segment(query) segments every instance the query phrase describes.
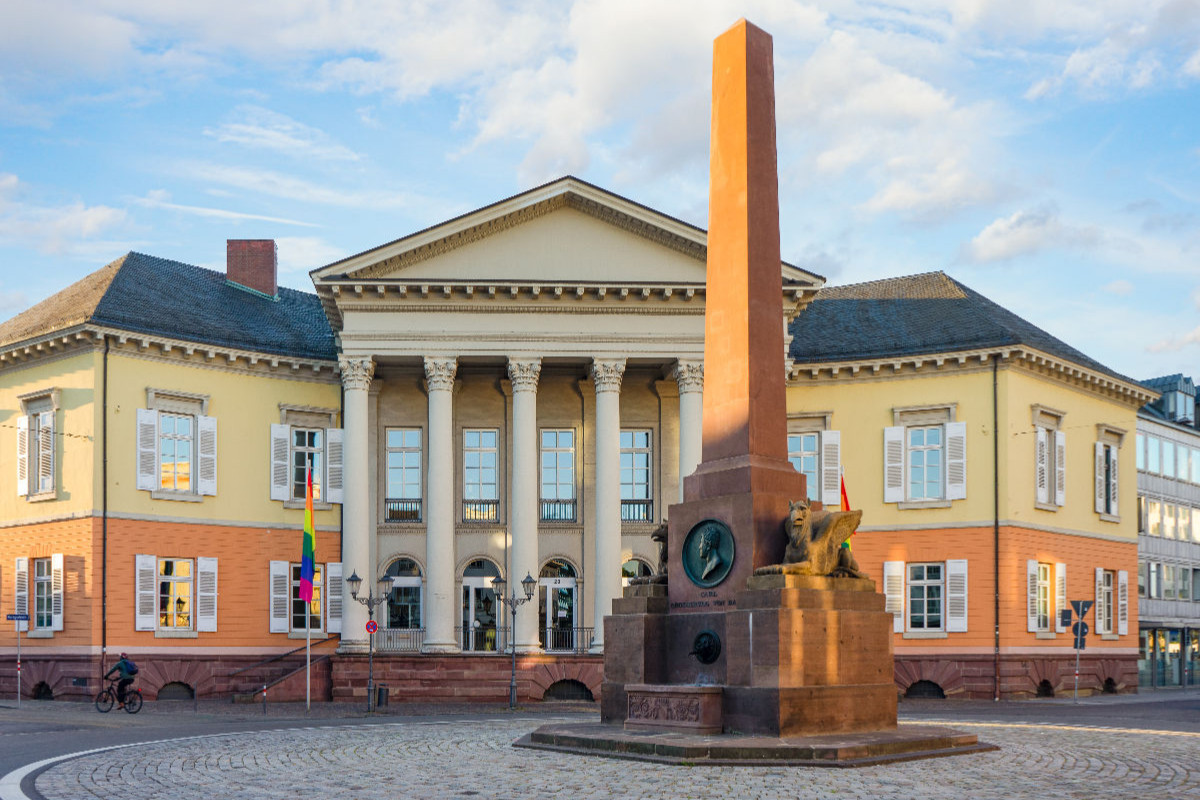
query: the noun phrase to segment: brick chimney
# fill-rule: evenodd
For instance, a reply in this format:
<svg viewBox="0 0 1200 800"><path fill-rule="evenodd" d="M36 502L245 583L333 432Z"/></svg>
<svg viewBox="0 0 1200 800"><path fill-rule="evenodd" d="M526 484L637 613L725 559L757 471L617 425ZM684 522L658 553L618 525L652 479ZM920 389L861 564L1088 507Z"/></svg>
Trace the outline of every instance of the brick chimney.
<svg viewBox="0 0 1200 800"><path fill-rule="evenodd" d="M273 239L245 240L229 239L227 243L227 281L273 298L277 296L277 246Z"/></svg>

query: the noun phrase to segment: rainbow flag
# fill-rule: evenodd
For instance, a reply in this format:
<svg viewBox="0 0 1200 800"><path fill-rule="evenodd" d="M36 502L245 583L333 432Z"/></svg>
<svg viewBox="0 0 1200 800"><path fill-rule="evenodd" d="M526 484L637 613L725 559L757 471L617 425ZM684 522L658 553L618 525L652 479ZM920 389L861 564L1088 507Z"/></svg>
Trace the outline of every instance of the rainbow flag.
<svg viewBox="0 0 1200 800"><path fill-rule="evenodd" d="M840 473L840 511L850 511L850 506L845 485L844 475L844 471ZM851 545L850 539L856 534L852 533L849 540L848 539L841 545L850 551Z"/></svg>
<svg viewBox="0 0 1200 800"><path fill-rule="evenodd" d="M313 596L313 585L315 553L313 514L313 489L311 468L307 471L306 490L306 498L300 578L299 595L301 600L307 603L311 603Z"/></svg>

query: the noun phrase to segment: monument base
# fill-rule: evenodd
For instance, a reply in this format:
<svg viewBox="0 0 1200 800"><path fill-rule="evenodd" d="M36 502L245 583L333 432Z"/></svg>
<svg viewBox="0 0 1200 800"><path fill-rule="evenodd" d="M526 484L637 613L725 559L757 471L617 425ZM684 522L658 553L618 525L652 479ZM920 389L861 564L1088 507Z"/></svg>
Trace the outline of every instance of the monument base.
<svg viewBox="0 0 1200 800"><path fill-rule="evenodd" d="M993 751L998 747L978 742L976 736L939 726L905 725L886 731L801 737L778 737L739 735L709 735L661 730L623 730L617 725L598 723L545 725L520 739L513 746L583 755L601 756L662 763L717 766L774 766L861 767L892 762Z"/></svg>

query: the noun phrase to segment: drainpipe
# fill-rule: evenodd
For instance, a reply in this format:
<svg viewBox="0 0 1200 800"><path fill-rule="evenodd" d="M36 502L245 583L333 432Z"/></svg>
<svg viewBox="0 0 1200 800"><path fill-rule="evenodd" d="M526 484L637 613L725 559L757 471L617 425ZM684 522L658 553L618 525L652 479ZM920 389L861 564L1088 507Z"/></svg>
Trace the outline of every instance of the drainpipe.
<svg viewBox="0 0 1200 800"><path fill-rule="evenodd" d="M100 665L102 676L106 670L107 638L107 561L108 517L107 471L108 461L107 433L108 411L108 388L109 338L105 333L104 338L102 369L102 416L101 437L102 459L102 482L101 501L102 520L101 599L101 654Z"/></svg>
<svg viewBox="0 0 1200 800"><path fill-rule="evenodd" d="M1000 698L1000 558L999 550L1000 544L999 509L999 439L998 416L998 372L999 354L994 354L992 359L993 363L993 468L994 480L993 559L994 595L994 617L995 621L994 638L994 701L998 702Z"/></svg>

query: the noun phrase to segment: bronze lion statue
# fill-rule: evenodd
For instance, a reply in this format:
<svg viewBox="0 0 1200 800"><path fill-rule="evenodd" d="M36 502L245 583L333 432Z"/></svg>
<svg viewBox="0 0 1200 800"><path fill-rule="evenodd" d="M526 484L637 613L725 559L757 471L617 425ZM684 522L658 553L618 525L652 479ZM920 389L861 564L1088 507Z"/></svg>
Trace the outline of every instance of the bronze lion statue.
<svg viewBox="0 0 1200 800"><path fill-rule="evenodd" d="M854 533L861 521L861 510L831 512L824 510L813 512L807 498L789 503L789 513L782 526L787 539L783 563L755 569L755 574L789 574L840 577L865 578L848 547L843 547L843 543Z"/></svg>

